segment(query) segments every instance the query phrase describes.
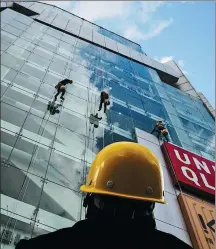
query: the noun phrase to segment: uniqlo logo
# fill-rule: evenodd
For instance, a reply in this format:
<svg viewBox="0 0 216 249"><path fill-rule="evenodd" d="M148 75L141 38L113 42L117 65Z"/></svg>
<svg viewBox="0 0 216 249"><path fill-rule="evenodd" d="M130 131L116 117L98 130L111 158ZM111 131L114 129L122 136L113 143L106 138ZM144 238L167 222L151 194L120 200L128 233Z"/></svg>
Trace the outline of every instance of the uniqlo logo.
<svg viewBox="0 0 216 249"><path fill-rule="evenodd" d="M176 176L179 183L184 186L188 186L192 189L196 189L198 191L206 192L211 195L215 196L215 164L214 162L188 151L181 148L172 144L165 142L164 145L172 166L174 170Z"/></svg>

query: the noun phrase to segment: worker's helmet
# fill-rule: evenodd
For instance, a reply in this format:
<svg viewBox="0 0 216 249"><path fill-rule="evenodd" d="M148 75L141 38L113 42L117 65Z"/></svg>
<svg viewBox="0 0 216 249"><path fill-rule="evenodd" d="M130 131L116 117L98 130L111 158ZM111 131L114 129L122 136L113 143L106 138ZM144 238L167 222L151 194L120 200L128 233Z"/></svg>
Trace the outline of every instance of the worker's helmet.
<svg viewBox="0 0 216 249"><path fill-rule="evenodd" d="M101 150L96 157L91 166L89 173L87 177L86 184L81 186L80 190L84 192L108 195L132 199L161 203L166 204L164 197L164 189L162 169L156 156L147 148L139 144L130 142L118 142L110 145Z"/></svg>

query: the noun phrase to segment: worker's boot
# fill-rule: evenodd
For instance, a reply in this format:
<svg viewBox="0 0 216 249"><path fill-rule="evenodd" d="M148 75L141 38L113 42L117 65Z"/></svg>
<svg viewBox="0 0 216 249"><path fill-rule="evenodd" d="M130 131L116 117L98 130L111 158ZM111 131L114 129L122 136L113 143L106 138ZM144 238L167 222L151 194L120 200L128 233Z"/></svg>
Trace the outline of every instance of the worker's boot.
<svg viewBox="0 0 216 249"><path fill-rule="evenodd" d="M98 112L95 116L94 114L94 117L100 120L103 118L101 117L100 119L98 116Z"/></svg>

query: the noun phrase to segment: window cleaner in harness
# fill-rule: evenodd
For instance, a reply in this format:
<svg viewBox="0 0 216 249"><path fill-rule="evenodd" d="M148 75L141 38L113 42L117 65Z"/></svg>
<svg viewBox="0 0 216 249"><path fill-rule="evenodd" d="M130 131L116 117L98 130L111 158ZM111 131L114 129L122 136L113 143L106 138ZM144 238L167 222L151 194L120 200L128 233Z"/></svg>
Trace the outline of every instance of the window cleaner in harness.
<svg viewBox="0 0 216 249"><path fill-rule="evenodd" d="M58 100L57 99L57 97L61 92L61 96L60 98L63 102L64 98L63 96L64 96L66 91L65 86L68 84L72 84L73 82L74 81L67 79L65 79L61 81L54 87L57 89L57 92L55 96L54 97L54 101Z"/></svg>
<svg viewBox="0 0 216 249"><path fill-rule="evenodd" d="M164 123L162 122L164 121L159 120L156 124L151 132L151 134L155 132L157 133L157 138L160 139L161 135L168 143L169 141L168 134L168 130L166 128Z"/></svg>

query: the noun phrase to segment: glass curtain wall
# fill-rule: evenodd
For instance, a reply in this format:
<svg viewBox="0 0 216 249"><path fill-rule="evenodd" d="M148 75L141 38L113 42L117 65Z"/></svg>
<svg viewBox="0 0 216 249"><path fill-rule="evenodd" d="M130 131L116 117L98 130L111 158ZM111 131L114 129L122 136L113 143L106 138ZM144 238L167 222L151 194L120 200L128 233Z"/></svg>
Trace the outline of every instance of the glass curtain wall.
<svg viewBox="0 0 216 249"><path fill-rule="evenodd" d="M1 198L2 202L1 211L2 220L1 229L1 241L4 248L13 248L20 238L29 238L44 233L72 225L83 217L82 198L79 188L84 181L91 163L97 153L104 147L114 142L121 141L135 141L134 134L135 126L150 133L158 119L164 120L168 126L170 141L175 144L212 160L214 159L214 121L204 107L201 101L174 88L161 82L156 71L101 48L37 22L30 18L6 8L1 14L1 120ZM61 80L66 78L72 79L74 83L67 86L64 103L59 108L59 113L53 115L47 110L48 102L52 100L55 93L55 85ZM112 100L106 114L101 111L102 118L97 129L89 121L90 114L96 114L99 105L100 93L104 88L108 91Z"/></svg>

